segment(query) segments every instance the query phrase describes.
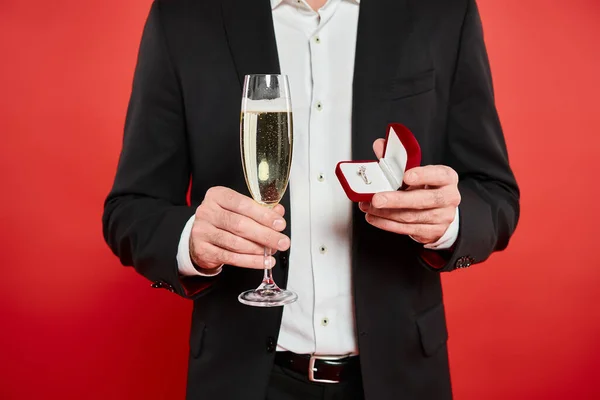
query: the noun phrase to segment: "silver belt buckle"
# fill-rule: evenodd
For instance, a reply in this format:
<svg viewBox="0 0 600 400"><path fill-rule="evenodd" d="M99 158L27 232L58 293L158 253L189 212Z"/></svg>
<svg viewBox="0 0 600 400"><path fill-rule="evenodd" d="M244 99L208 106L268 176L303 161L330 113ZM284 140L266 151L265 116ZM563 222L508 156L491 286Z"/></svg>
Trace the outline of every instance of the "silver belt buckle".
<svg viewBox="0 0 600 400"><path fill-rule="evenodd" d="M318 360L340 360L349 357L349 355L339 356L317 356L313 354L310 357L308 369L308 377L310 381L320 383L339 383L341 382L336 380L318 379L315 378L315 372L317 371L315 367L315 362L318 358Z"/></svg>

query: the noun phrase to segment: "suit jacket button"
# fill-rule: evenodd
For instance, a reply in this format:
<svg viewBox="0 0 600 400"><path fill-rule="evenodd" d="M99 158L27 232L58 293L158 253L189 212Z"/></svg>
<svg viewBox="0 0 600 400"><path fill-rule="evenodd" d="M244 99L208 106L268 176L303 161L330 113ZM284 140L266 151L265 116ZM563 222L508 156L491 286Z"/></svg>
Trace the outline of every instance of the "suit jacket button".
<svg viewBox="0 0 600 400"><path fill-rule="evenodd" d="M156 281L151 284L151 288L163 288L171 292L175 292L175 290L172 285L162 281Z"/></svg>
<svg viewBox="0 0 600 400"><path fill-rule="evenodd" d="M267 339L267 347L266 345L267 352L271 353L275 351L276 349L276 345L275 338L271 336L270 335Z"/></svg>
<svg viewBox="0 0 600 400"><path fill-rule="evenodd" d="M466 268L470 267L473 261L472 257L464 256L462 257L461 257L456 261L455 266L457 268Z"/></svg>

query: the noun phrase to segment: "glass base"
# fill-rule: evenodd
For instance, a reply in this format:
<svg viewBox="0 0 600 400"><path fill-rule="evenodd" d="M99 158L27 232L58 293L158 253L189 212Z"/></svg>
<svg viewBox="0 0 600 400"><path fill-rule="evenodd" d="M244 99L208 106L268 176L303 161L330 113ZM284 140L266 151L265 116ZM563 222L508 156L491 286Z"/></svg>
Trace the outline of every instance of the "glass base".
<svg viewBox="0 0 600 400"><path fill-rule="evenodd" d="M298 298L297 294L289 290L279 288L276 284L262 284L256 289L243 292L238 296L238 300L243 304L258 307L274 307L281 306L295 302Z"/></svg>

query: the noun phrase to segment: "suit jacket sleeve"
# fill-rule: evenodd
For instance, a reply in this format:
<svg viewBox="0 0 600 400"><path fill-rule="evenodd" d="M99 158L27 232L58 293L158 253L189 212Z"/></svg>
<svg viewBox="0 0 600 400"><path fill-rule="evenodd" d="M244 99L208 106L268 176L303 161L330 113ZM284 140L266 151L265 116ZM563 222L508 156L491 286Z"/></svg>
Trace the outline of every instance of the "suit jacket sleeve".
<svg viewBox="0 0 600 400"><path fill-rule="evenodd" d="M455 169L460 177L459 190L461 195L459 236L453 247L453 251L444 258L438 253L424 250L422 255L427 267L443 271L449 271L459 267L486 260L492 252L505 249L516 227L519 216L519 190L514 176L509 165L506 145L495 105L492 78L484 41L481 21L475 0L469 0L462 28L457 61L451 88L449 102L445 163ZM465 265L464 259L470 261Z"/></svg>
<svg viewBox="0 0 600 400"><path fill-rule="evenodd" d="M103 219L103 231L105 239L112 250L120 259L123 265L135 267L136 271L155 283L159 287L163 287L187 297L197 293L211 284L211 278L196 277L180 279L176 257L181 234L188 219L194 214L194 210L187 205L186 196L190 180L190 162L186 136L186 128L181 90L175 66L171 63L167 43L161 26L159 2L155 2L152 7L143 32L125 126L122 150L113 187L105 203Z"/></svg>

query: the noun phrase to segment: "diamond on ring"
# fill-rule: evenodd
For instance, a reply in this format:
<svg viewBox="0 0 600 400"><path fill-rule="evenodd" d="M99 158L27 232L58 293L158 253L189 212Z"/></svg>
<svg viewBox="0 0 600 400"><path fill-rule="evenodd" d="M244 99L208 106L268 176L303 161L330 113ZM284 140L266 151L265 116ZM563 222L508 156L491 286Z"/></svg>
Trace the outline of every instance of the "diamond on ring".
<svg viewBox="0 0 600 400"><path fill-rule="evenodd" d="M365 183L365 184L369 185L372 183L368 178L366 174L366 167L364 166L360 166L357 172L358 175L360 175Z"/></svg>

